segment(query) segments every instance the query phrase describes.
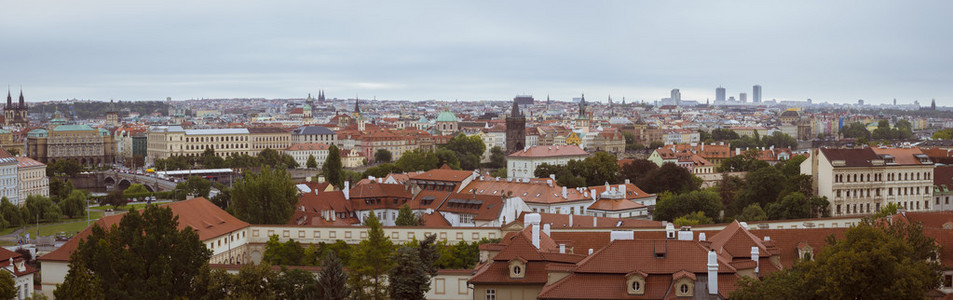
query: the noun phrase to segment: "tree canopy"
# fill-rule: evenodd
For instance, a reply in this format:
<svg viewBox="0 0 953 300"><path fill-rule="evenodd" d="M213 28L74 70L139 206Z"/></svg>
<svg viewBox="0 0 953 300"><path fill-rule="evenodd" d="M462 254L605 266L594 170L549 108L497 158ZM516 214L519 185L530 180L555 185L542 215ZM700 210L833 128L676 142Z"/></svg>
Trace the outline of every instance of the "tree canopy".
<svg viewBox="0 0 953 300"><path fill-rule="evenodd" d="M232 206L236 217L244 221L254 224L285 224L291 216L298 199L296 189L287 172L283 169L272 169L266 166L262 168L260 172L246 172L243 177L234 183L232 194Z"/></svg>
<svg viewBox="0 0 953 300"><path fill-rule="evenodd" d="M635 184L648 193L659 193L665 191L676 193L686 193L692 191L698 190L701 184L701 180L694 176L689 171L670 162L663 164L660 168L650 171L643 176Z"/></svg>
<svg viewBox="0 0 953 300"><path fill-rule="evenodd" d="M698 211L703 212L702 216L706 216L717 219L723 209L721 200L716 192L707 191L694 191L678 195L666 192L659 195L654 214L653 216L655 220L661 220L672 221L676 218L688 215Z"/></svg>
<svg viewBox="0 0 953 300"><path fill-rule="evenodd" d="M328 153L326 160L322 167L322 173L325 177L325 181L338 188L343 188L344 177L343 172L343 165L341 161L340 152L336 145L329 145Z"/></svg>
<svg viewBox="0 0 953 300"><path fill-rule="evenodd" d="M480 161L483 154L486 150L486 145L480 137L476 135L470 136L461 133L450 139L442 148L452 151L460 161L460 168L466 170L474 170L480 168Z"/></svg>
<svg viewBox="0 0 953 300"><path fill-rule="evenodd" d="M394 246L389 237L385 236L380 222L372 210L365 219L365 224L368 228L368 237L352 248L349 270L350 274L349 283L352 286L365 287L354 291L358 296L379 299L385 299L387 295L385 277L394 266L394 261L392 255Z"/></svg>
<svg viewBox="0 0 953 300"><path fill-rule="evenodd" d="M595 153L594 155L583 160L571 160L565 165L552 165L544 163L538 166L534 173L536 177L546 178L551 174L555 175L557 184L571 188L607 183L618 183L620 180L618 176L620 168L615 155L600 151Z"/></svg>
<svg viewBox="0 0 953 300"><path fill-rule="evenodd" d="M392 160L393 155L389 150L381 148L376 151L374 155L374 161L380 163L393 161Z"/></svg>

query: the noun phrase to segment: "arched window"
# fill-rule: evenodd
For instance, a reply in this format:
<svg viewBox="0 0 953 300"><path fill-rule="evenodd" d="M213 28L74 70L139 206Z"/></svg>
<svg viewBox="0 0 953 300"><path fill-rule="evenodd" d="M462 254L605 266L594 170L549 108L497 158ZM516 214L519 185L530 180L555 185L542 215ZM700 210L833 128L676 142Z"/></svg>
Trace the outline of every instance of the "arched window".
<svg viewBox="0 0 953 300"><path fill-rule="evenodd" d="M682 284L680 287L681 294L682 293L688 293L689 291L689 286L686 284Z"/></svg>
<svg viewBox="0 0 953 300"><path fill-rule="evenodd" d="M641 282L637 281L633 281L632 284L632 289L635 291L639 291L641 288Z"/></svg>
<svg viewBox="0 0 953 300"><path fill-rule="evenodd" d="M520 275L521 273L521 267L519 266L514 266L513 271L514 275Z"/></svg>

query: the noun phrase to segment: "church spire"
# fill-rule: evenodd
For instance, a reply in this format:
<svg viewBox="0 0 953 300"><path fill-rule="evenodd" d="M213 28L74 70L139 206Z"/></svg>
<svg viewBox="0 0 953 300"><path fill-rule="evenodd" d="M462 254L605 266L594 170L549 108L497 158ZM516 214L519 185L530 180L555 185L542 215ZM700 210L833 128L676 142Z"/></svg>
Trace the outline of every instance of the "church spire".
<svg viewBox="0 0 953 300"><path fill-rule="evenodd" d="M25 107L25 103L23 94L22 89L22 87L21 86L19 97L19 107Z"/></svg>
<svg viewBox="0 0 953 300"><path fill-rule="evenodd" d="M7 108L12 108L13 104L12 99L11 92L8 86L7 106Z"/></svg>
<svg viewBox="0 0 953 300"><path fill-rule="evenodd" d="M359 105L359 98L356 97L354 109L354 113L360 114L361 113Z"/></svg>

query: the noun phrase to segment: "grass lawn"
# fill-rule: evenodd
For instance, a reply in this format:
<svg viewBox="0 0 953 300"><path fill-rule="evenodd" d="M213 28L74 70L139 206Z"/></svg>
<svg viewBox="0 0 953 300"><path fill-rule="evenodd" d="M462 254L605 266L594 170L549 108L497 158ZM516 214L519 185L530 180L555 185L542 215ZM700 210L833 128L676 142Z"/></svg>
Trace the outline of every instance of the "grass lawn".
<svg viewBox="0 0 953 300"><path fill-rule="evenodd" d="M17 245L17 242L15 241L0 241L0 246L12 246Z"/></svg>
<svg viewBox="0 0 953 300"><path fill-rule="evenodd" d="M40 236L47 236L54 235L60 232L65 232L68 234L74 234L79 232L86 228L87 224L85 220L71 223L60 223L49 225L44 226L43 224L40 224L39 233ZM30 233L31 237L36 235L37 231L35 225L32 227L27 227L21 234L22 237L25 233ZM96 221L91 219L90 225Z"/></svg>
<svg viewBox="0 0 953 300"><path fill-rule="evenodd" d="M111 205L101 206L95 209L105 210L108 209L112 209L115 211L127 211L131 208L135 208L136 210L140 211L144 209L146 205L146 203L135 203L137 204L132 204L121 207L118 209Z"/></svg>

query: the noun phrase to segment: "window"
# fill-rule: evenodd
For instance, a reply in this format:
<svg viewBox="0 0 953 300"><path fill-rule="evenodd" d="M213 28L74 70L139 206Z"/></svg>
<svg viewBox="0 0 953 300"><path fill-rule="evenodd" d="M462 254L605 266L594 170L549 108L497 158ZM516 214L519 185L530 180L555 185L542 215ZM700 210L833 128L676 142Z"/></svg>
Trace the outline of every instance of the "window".
<svg viewBox="0 0 953 300"><path fill-rule="evenodd" d="M953 275L945 275L943 281L943 286L948 288L953 287Z"/></svg>
<svg viewBox="0 0 953 300"><path fill-rule="evenodd" d="M637 291L639 291L641 288L641 282L637 281L633 281L631 286L632 290Z"/></svg>
<svg viewBox="0 0 953 300"><path fill-rule="evenodd" d="M514 275L520 275L522 270L520 266L515 266L514 265L513 270Z"/></svg>
<svg viewBox="0 0 953 300"><path fill-rule="evenodd" d="M689 292L689 288L687 284L682 284L680 287L680 292L684 294Z"/></svg>
<svg viewBox="0 0 953 300"><path fill-rule="evenodd" d="M496 293L495 289L486 289L485 293L486 297L486 300L496 300Z"/></svg>

